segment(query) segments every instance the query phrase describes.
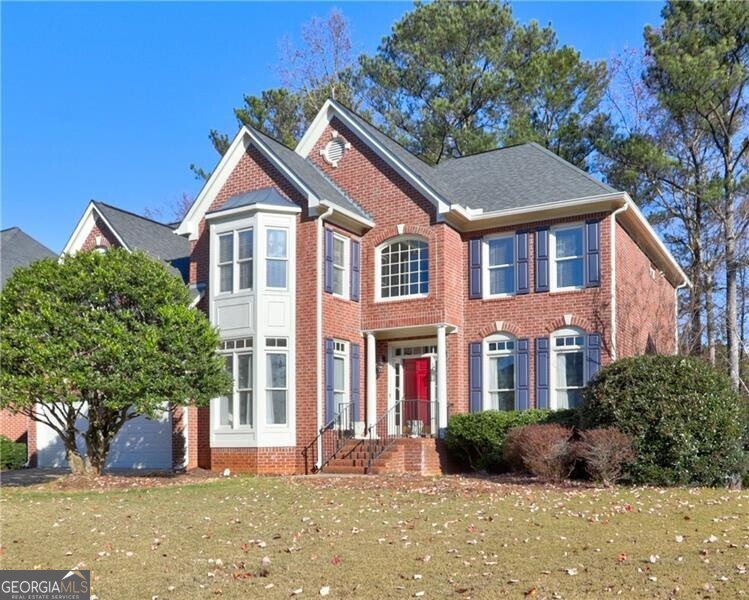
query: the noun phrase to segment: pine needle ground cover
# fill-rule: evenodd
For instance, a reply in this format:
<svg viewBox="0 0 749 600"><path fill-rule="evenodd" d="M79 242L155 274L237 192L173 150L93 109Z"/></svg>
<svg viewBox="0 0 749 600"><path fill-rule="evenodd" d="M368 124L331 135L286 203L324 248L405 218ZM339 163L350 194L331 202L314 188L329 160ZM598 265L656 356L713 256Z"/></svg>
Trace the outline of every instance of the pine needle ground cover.
<svg viewBox="0 0 749 600"><path fill-rule="evenodd" d="M706 596L749 597L749 492L717 489L560 487L505 483L466 477L320 477L298 478L229 478L153 488L65 490L44 486L2 489L1 568L90 568L94 593L99 598L355 598L568 598Z"/></svg>

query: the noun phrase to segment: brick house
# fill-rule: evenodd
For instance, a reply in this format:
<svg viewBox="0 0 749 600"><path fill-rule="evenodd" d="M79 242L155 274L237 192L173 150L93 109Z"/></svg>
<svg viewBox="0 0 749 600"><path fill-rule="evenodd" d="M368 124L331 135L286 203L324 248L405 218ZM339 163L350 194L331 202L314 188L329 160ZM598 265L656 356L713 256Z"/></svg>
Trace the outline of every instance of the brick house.
<svg viewBox="0 0 749 600"><path fill-rule="evenodd" d="M599 368L618 357L648 352L673 353L676 349L676 290L690 282L628 195L604 184L536 144L521 144L429 166L346 107L328 100L293 151L254 129L242 128L174 233L189 242L189 284L196 292L196 304L220 331L223 341L220 350L236 382L233 396L213 400L210 408L173 411L172 429L184 435L183 465L255 473L301 473L323 464L328 471L439 470L439 437L452 413L493 409L564 408L578 405L583 387ZM91 230L82 227L77 238L89 240L78 248L90 247Z"/></svg>

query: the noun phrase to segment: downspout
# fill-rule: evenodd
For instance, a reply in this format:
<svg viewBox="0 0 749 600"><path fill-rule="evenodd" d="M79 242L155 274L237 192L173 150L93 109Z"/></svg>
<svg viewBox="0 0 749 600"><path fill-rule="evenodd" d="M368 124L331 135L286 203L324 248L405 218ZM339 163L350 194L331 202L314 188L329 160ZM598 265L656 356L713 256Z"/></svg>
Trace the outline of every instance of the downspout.
<svg viewBox="0 0 749 600"><path fill-rule="evenodd" d="M629 209L629 202L624 202L626 203L611 213L611 272L610 276L611 280L611 353L612 361L616 360L617 356L617 346L616 297L616 216L621 213Z"/></svg>
<svg viewBox="0 0 749 600"><path fill-rule="evenodd" d="M332 206L319 215L317 220L316 261L317 284L316 303L317 307L316 314L316 339L317 347L316 351L317 413L318 433L326 423L323 423L324 415L323 409L324 405L324 387L322 374L323 370L323 309L324 261L320 259L324 258L324 221L334 212ZM318 441L316 466L320 466L323 449L321 436Z"/></svg>

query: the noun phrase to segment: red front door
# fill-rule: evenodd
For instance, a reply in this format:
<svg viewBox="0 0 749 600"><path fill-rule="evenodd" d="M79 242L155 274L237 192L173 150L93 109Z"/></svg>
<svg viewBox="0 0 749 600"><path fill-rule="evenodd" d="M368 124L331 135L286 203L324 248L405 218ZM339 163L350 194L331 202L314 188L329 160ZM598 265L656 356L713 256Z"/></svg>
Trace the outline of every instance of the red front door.
<svg viewBox="0 0 749 600"><path fill-rule="evenodd" d="M403 396L404 404L404 425L408 426L412 422L421 422L418 433L427 433L431 422L430 408L431 394L431 361L430 357L407 359L403 360L404 386L404 392Z"/></svg>

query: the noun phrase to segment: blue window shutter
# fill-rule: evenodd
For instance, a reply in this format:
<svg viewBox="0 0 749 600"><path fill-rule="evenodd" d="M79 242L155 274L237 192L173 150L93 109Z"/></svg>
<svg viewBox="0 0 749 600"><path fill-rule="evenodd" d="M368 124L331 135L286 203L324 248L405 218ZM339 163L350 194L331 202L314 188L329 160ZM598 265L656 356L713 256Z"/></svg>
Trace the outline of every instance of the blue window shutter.
<svg viewBox="0 0 749 600"><path fill-rule="evenodd" d="M324 288L326 293L333 293L333 234L332 230L326 229L325 232L324 255Z"/></svg>
<svg viewBox="0 0 749 600"><path fill-rule="evenodd" d="M586 247L585 260L585 282L587 287L599 287L601 282L600 271L600 221L596 220L586 221L585 232Z"/></svg>
<svg viewBox="0 0 749 600"><path fill-rule="evenodd" d="M470 272L469 285L469 298L474 299L482 297L482 238L478 238L469 240L469 268Z"/></svg>
<svg viewBox="0 0 749 600"><path fill-rule="evenodd" d="M547 409L550 407L549 400L549 375L550 363L549 338L536 338L535 342L536 364L535 374L536 378L536 408L541 409Z"/></svg>
<svg viewBox="0 0 749 600"><path fill-rule="evenodd" d="M360 300L360 242L355 240L351 240L350 245L350 260L351 264L350 283L350 299L357 302Z"/></svg>
<svg viewBox="0 0 749 600"><path fill-rule="evenodd" d="M516 391L516 410L526 410L530 408L529 401L529 339L518 339L517 344L515 379Z"/></svg>
<svg viewBox="0 0 749 600"><path fill-rule="evenodd" d="M473 342L469 344L469 406L470 412L480 412L482 409L482 342Z"/></svg>
<svg viewBox="0 0 749 600"><path fill-rule="evenodd" d="M549 229L547 227L537 229L536 233L535 256L535 292L545 292L549 291Z"/></svg>
<svg viewBox="0 0 749 600"><path fill-rule="evenodd" d="M327 425L333 418L335 413L334 386L334 340L330 338L325 338L325 405L326 409L325 416L325 421Z"/></svg>
<svg viewBox="0 0 749 600"><path fill-rule="evenodd" d="M529 233L524 231L522 232L517 232L515 236L516 242L516 276L517 280L516 291L517 294L525 294L529 292L529 268L528 264L529 244Z"/></svg>
<svg viewBox="0 0 749 600"><path fill-rule="evenodd" d="M596 333L587 334L587 342L586 346L587 352L587 362L588 382L596 375L600 368L601 360L601 335Z"/></svg>
<svg viewBox="0 0 749 600"><path fill-rule="evenodd" d="M353 421L359 421L360 393L360 345L352 343L350 347L350 362L351 390L351 397Z"/></svg>

